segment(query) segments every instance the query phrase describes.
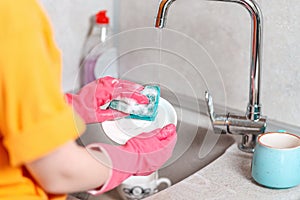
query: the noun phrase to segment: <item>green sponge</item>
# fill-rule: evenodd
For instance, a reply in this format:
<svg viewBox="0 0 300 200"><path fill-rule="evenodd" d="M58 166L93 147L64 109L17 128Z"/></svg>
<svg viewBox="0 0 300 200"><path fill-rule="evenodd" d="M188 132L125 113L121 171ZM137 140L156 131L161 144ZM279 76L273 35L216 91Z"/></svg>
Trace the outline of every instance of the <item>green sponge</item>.
<svg viewBox="0 0 300 200"><path fill-rule="evenodd" d="M113 109L118 110L122 112L130 114L128 117L129 118L144 120L150 121L154 121L157 115L158 106L160 95L160 87L156 85L148 85L143 88L145 89L141 91L141 94L144 94L149 99L149 103L145 105L146 104L137 104L134 100L134 102L127 99L119 100L114 100L110 103L109 107Z"/></svg>

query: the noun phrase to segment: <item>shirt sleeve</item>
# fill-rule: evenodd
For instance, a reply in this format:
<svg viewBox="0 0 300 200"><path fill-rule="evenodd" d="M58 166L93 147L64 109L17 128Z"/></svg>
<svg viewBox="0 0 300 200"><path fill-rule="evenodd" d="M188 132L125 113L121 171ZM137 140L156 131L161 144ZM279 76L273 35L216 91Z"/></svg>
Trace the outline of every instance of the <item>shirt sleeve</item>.
<svg viewBox="0 0 300 200"><path fill-rule="evenodd" d="M85 126L83 120L79 118L65 102L61 86L61 56L53 40L53 35L51 31L50 25L43 11L35 0L29 0L34 3L28 3L28 1L18 1L18 3L11 1L0 1L0 24L2 28L0 32L0 92L1 96L0 103L0 136L8 152L11 165L15 166L32 161L45 155L70 140L77 138L84 130Z"/></svg>

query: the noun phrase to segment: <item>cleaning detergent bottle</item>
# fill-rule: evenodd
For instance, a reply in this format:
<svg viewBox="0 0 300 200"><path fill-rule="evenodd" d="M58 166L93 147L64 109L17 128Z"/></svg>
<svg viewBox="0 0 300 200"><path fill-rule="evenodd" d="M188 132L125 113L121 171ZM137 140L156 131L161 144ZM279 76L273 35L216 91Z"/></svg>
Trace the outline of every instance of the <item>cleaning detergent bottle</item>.
<svg viewBox="0 0 300 200"><path fill-rule="evenodd" d="M107 11L103 10L97 13L94 17L92 21L92 26L89 33L86 41L83 48L82 53L82 58L81 67L82 75L81 79L82 85L84 85L96 79L108 75L117 78L118 76L118 68L113 61L117 57L117 53L116 49L111 44L111 42L107 42L108 39L112 34L111 28L109 23L110 21L109 17L106 15Z"/></svg>

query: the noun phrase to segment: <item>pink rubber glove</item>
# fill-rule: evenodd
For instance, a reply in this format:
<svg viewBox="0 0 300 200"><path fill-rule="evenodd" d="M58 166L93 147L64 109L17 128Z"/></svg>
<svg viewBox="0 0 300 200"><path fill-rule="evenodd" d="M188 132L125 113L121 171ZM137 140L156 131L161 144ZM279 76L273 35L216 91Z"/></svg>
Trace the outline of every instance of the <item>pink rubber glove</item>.
<svg viewBox="0 0 300 200"><path fill-rule="evenodd" d="M106 183L98 190L89 191L90 194L96 195L101 194L112 189L116 187L120 184L126 179L132 175L148 175L159 169L171 156L177 140L176 127L172 124L170 124L161 129L157 129L151 132L147 133L143 133L136 137L130 139L125 145L121 146L115 146L107 144L97 143L92 144L87 146L88 149L99 150L105 153L110 159L111 163L110 162L111 172L110 177Z"/></svg>
<svg viewBox="0 0 300 200"><path fill-rule="evenodd" d="M140 93L144 87L138 84L126 80L116 79L108 76L94 81L86 85L76 94L72 94L68 93L64 95L68 103L72 105L76 112L84 119L86 123L92 123L101 122L126 116L129 115L112 109L108 109L104 110L99 107L115 99L122 99L126 98L133 99L140 104L145 104L149 103L148 98Z"/></svg>

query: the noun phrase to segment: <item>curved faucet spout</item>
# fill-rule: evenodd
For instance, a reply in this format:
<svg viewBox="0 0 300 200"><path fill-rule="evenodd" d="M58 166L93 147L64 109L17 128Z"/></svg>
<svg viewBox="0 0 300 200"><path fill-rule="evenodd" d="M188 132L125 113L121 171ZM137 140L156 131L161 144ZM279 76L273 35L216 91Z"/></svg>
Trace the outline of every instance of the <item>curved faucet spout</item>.
<svg viewBox="0 0 300 200"><path fill-rule="evenodd" d="M256 140L256 136L261 133L265 131L266 125L266 118L261 115L260 92L261 65L262 43L262 14L260 9L255 0L206 0L209 1L230 2L237 3L241 5L246 8L249 13L251 17L251 22L252 26L250 58L251 58L250 69L249 103L247 107L246 116L224 115L218 115L213 112L212 102L212 98L208 94L206 100L208 105L210 117L211 117L214 127L214 128L223 126L227 127L226 131L222 130L221 133L227 132L233 134L243 134L243 141L241 145L241 149L247 151L252 151ZM157 15L155 27L160 28L164 28L168 9L175 0L161 0L160 3Z"/></svg>
<svg viewBox="0 0 300 200"><path fill-rule="evenodd" d="M159 6L159 8L157 14L155 25L156 28L164 28L166 23L167 17L167 13L170 6L175 0L161 0Z"/></svg>
<svg viewBox="0 0 300 200"><path fill-rule="evenodd" d="M248 119L253 120L258 120L261 116L260 93L260 83L261 65L262 43L262 14L260 9L256 2L252 0L206 0L211 1L230 2L237 3L241 5L247 9L251 17L252 27L252 33L251 52L250 56L251 60L250 67L250 76L249 97L249 101L246 115ZM160 28L164 28L166 23L167 15L168 10L170 6L175 0L161 0L160 2L156 20L155 27Z"/></svg>

